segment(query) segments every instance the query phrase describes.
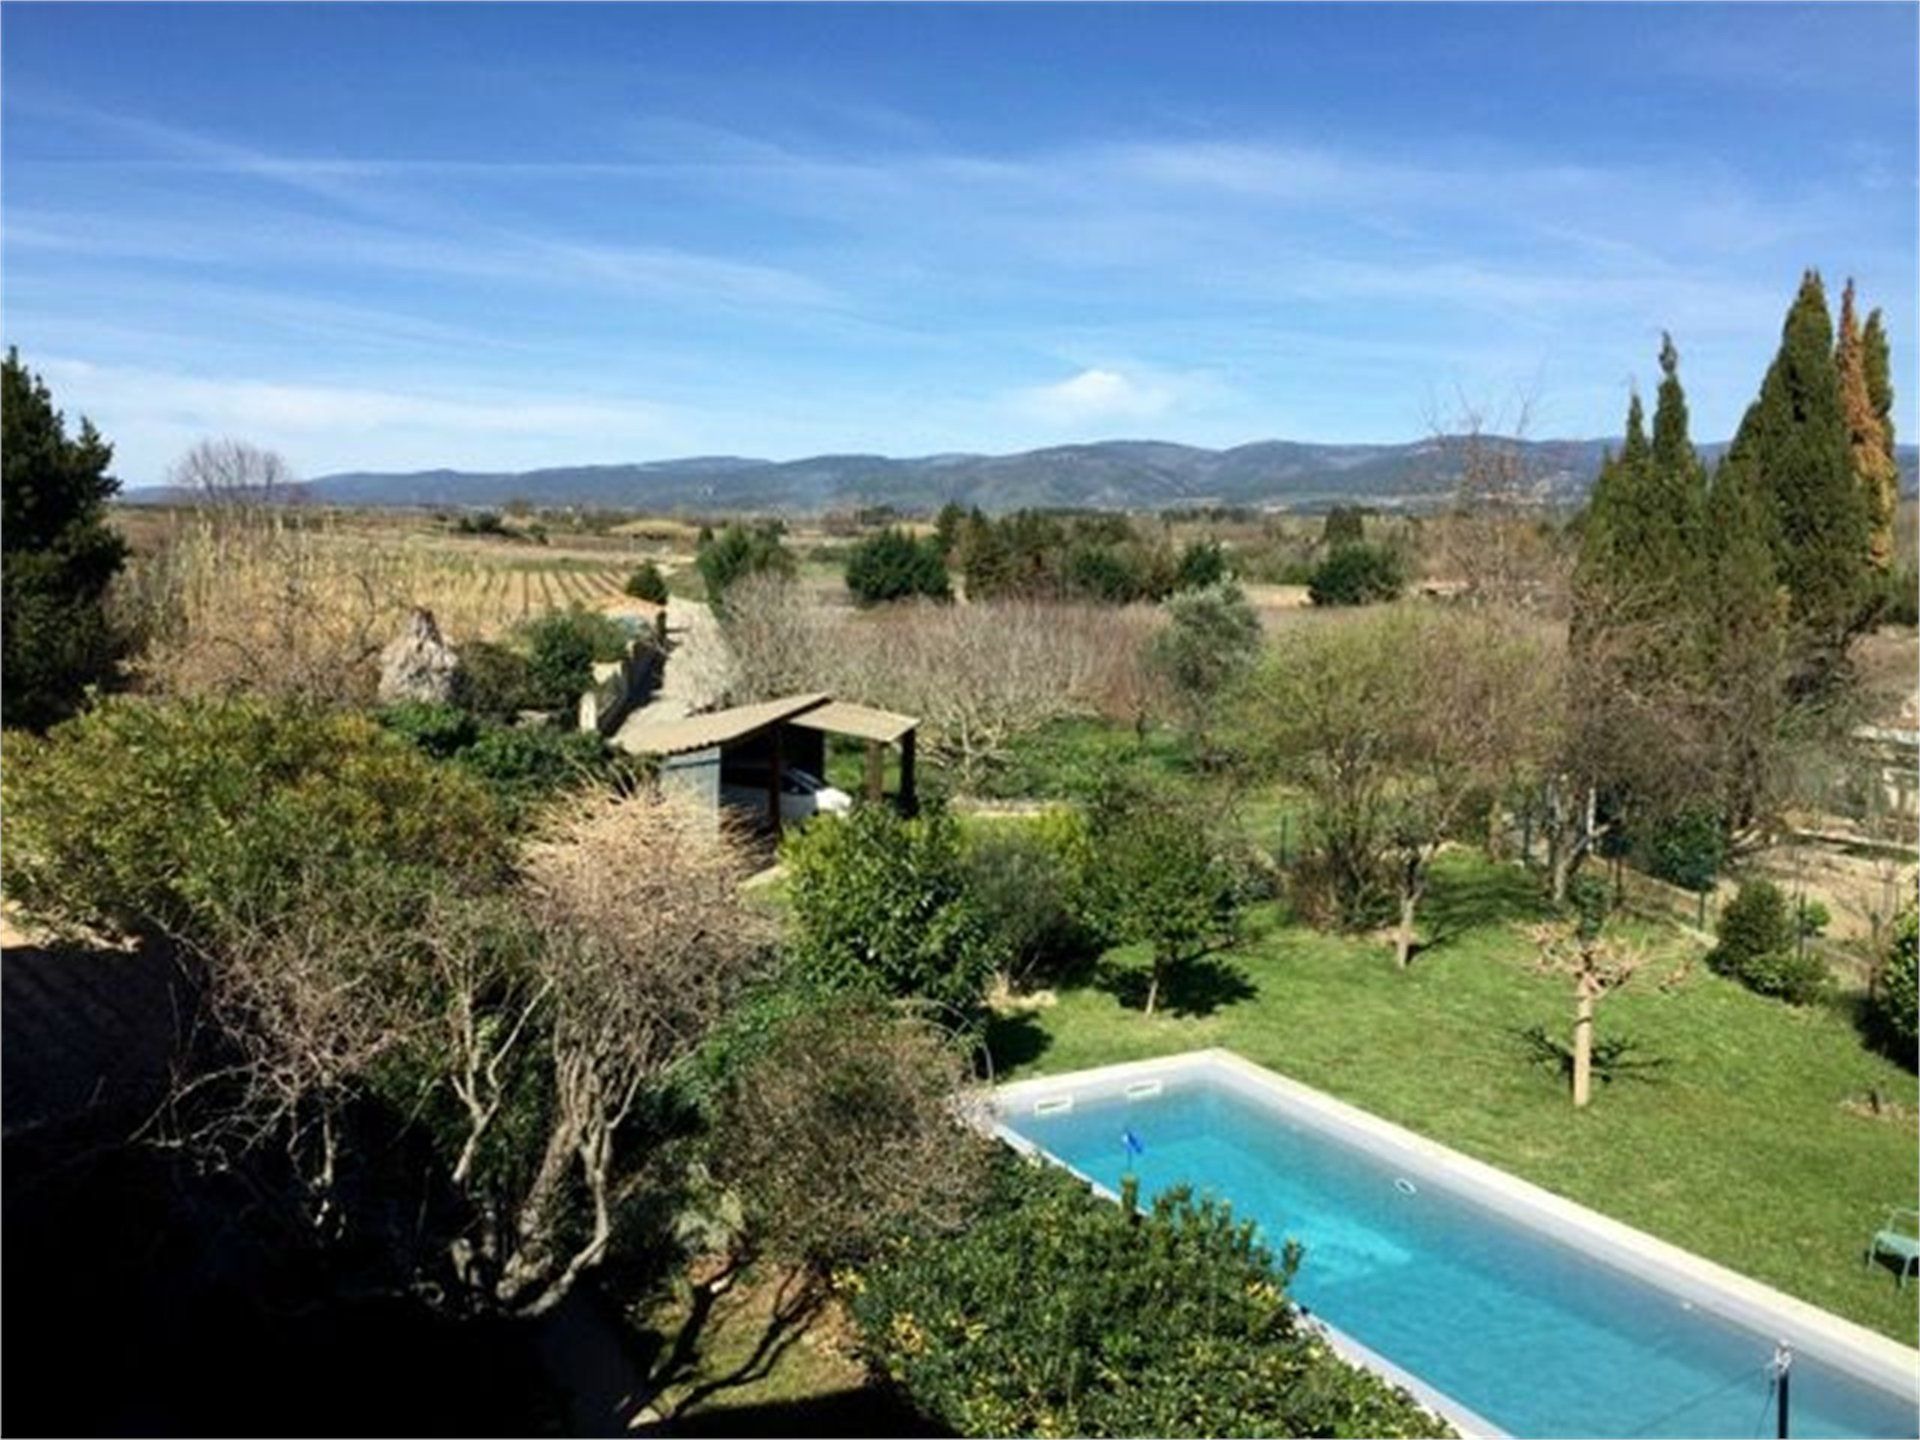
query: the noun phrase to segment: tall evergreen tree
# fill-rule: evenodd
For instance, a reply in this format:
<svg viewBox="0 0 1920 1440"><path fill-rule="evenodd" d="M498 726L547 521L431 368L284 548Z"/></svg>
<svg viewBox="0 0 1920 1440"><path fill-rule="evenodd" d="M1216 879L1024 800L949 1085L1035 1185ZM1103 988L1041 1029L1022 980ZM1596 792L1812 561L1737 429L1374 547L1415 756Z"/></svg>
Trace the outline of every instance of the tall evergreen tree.
<svg viewBox="0 0 1920 1440"><path fill-rule="evenodd" d="M1763 814L1770 794L1785 709L1783 687L1786 658L1787 600L1777 580L1773 558L1771 517L1767 501L1743 468L1723 462L1715 476L1707 505L1703 632L1707 661L1701 689L1706 734L1712 736L1714 781L1718 809L1728 830L1743 830Z"/></svg>
<svg viewBox="0 0 1920 1440"><path fill-rule="evenodd" d="M1833 329L1820 276L1809 269L1788 312L1778 352L1729 449L1725 464L1767 502L1769 536L1777 577L1787 588L1794 627L1794 670L1801 689L1824 688L1844 661L1848 643L1867 617L1870 521L1866 498L1855 476L1834 356Z"/></svg>
<svg viewBox="0 0 1920 1440"><path fill-rule="evenodd" d="M1670 335L1664 334L1659 359L1662 376L1656 402L1650 451L1650 472L1653 518L1673 551L1673 567L1678 574L1692 569L1702 550L1702 530L1707 493L1707 472L1691 442L1687 401L1678 373L1678 353Z"/></svg>
<svg viewBox="0 0 1920 1440"><path fill-rule="evenodd" d="M86 419L72 438L44 383L9 350L0 371L0 568L5 610L0 620L1 719L6 726L42 728L74 712L88 686L111 678L121 646L104 610L104 593L125 560L125 543L105 524L104 506L120 485L107 472L113 450Z"/></svg>
<svg viewBox="0 0 1920 1440"><path fill-rule="evenodd" d="M1669 340L1662 351L1663 378L1652 440L1647 437L1643 407L1637 393L1630 398L1622 450L1604 463L1583 522L1576 574L1576 594L1589 636L1593 626L1655 628L1670 639L1685 637L1688 627L1677 622L1697 592L1705 488L1704 472L1688 438L1686 401L1677 376L1677 357ZM1677 658L1672 644L1660 643L1651 632L1630 647L1642 662L1669 671Z"/></svg>
<svg viewBox="0 0 1920 1440"><path fill-rule="evenodd" d="M1891 567L1894 545L1894 525L1898 494L1898 470L1868 378L1866 349L1855 311L1853 283L1850 279L1844 290L1835 359L1854 475L1864 497L1869 517L1869 559L1875 568L1884 572Z"/></svg>
<svg viewBox="0 0 1920 1440"><path fill-rule="evenodd" d="M1881 310L1876 307L1868 316L1862 336L1863 362L1869 396L1879 421L1889 457L1894 455L1896 443L1893 390L1889 347Z"/></svg>

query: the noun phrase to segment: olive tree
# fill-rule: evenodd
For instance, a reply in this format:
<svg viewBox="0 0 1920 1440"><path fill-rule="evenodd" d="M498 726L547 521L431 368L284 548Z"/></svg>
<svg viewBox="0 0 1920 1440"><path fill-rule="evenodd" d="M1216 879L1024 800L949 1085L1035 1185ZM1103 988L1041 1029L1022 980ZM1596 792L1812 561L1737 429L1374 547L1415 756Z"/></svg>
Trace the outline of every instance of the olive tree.
<svg viewBox="0 0 1920 1440"><path fill-rule="evenodd" d="M1213 719L1222 695L1245 676L1258 656L1261 638L1259 619L1238 586L1228 580L1203 587L1179 591L1167 601L1168 623L1152 637L1150 654L1153 665L1163 676L1199 746L1203 763L1212 760Z"/></svg>

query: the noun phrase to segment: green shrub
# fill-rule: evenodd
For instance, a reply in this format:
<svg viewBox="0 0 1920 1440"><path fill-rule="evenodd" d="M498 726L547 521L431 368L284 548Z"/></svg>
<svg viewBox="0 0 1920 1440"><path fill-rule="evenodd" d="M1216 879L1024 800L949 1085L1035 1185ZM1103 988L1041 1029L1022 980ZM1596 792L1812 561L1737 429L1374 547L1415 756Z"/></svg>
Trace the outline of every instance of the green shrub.
<svg viewBox="0 0 1920 1440"><path fill-rule="evenodd" d="M1718 925L1718 944L1711 957L1715 968L1730 972L1751 956L1788 948L1795 939L1788 898L1773 882L1761 879L1744 882L1735 897L1723 908Z"/></svg>
<svg viewBox="0 0 1920 1440"><path fill-rule="evenodd" d="M1651 828L1638 847L1643 867L1652 875L1671 884L1702 894L1713 889L1725 859L1726 849L1725 830L1718 816L1709 810L1689 809L1667 818Z"/></svg>
<svg viewBox="0 0 1920 1440"><path fill-rule="evenodd" d="M1916 1038L1920 1025L1920 912L1910 905L1897 919L1871 996L1871 1013L1887 1049L1911 1069L1920 1063L1920 1046Z"/></svg>
<svg viewBox="0 0 1920 1440"><path fill-rule="evenodd" d="M1799 1005L1813 1004L1830 990L1831 978L1827 965L1815 952L1789 948L1748 957L1737 970L1726 972L1756 993Z"/></svg>
<svg viewBox="0 0 1920 1440"><path fill-rule="evenodd" d="M624 777L628 772L598 734L542 726L514 727L494 725L483 728L471 746L453 758L485 783L510 810L516 812L569 786Z"/></svg>
<svg viewBox="0 0 1920 1440"><path fill-rule="evenodd" d="M1770 881L1756 880L1743 883L1735 899L1724 908L1719 923L1719 942L1707 958L1711 968L1759 993L1802 1005L1818 998L1828 986L1827 966L1817 955L1799 953L1798 922L1786 896Z"/></svg>
<svg viewBox="0 0 1920 1440"><path fill-rule="evenodd" d="M1157 1198L1147 1213L1133 1216L1060 1171L1008 1160L987 1211L957 1236L903 1237L850 1281L851 1310L870 1358L934 1422L955 1435L1208 1436L1422 1436L1448 1433L1445 1426L1381 1380L1342 1361L1305 1325L1286 1292L1300 1255L1293 1246L1279 1262L1224 1205L1179 1189Z"/></svg>
<svg viewBox="0 0 1920 1440"><path fill-rule="evenodd" d="M658 605L666 605L669 595L666 580L655 563L649 560L633 571L628 578L624 588L627 595Z"/></svg>
<svg viewBox="0 0 1920 1440"><path fill-rule="evenodd" d="M920 596L944 601L951 593L945 562L937 537L917 539L903 529L890 526L858 542L846 557L845 585L859 603L869 605Z"/></svg>
<svg viewBox="0 0 1920 1440"><path fill-rule="evenodd" d="M1398 552L1390 547L1361 542L1337 546L1314 570L1308 582L1311 602L1317 606L1354 606L1395 600L1401 594L1406 581L1404 564Z"/></svg>
<svg viewBox="0 0 1920 1440"><path fill-rule="evenodd" d="M31 915L56 926L82 926L129 934L167 933L198 942L232 934L280 913L290 896L310 890L316 877L367 867L442 870L486 884L504 874L507 857L505 818L480 782L451 766L434 762L363 715L258 701L157 703L120 699L57 727L44 738L11 737L4 775L6 889Z"/></svg>
<svg viewBox="0 0 1920 1440"><path fill-rule="evenodd" d="M480 735L480 721L471 713L457 705L407 701L384 707L377 717L384 728L406 740L424 753L436 759L448 759L472 746Z"/></svg>
<svg viewBox="0 0 1920 1440"><path fill-rule="evenodd" d="M980 824L965 839L967 890L982 914L988 934L997 942L997 962L1014 984L1024 985L1043 975L1057 975L1097 953L1103 941L1094 912L1089 876L1096 859L1091 832L1079 810L1053 810L1032 820L991 821Z"/></svg>
<svg viewBox="0 0 1920 1440"><path fill-rule="evenodd" d="M828 989L863 989L900 997L921 997L964 1010L977 1003L995 960L995 942L967 888L967 872L957 825L945 812L931 811L907 820L885 806L861 805L845 817L823 818L787 841L784 850L795 929L794 952L804 974Z"/></svg>
<svg viewBox="0 0 1920 1440"><path fill-rule="evenodd" d="M522 628L528 648L530 686L538 701L534 708L571 709L592 683L592 664L622 659L631 638L630 632L608 615L576 605L566 610L551 612L532 621Z"/></svg>
<svg viewBox="0 0 1920 1440"><path fill-rule="evenodd" d="M824 1270L838 1262L864 1259L894 1233L950 1233L969 1221L990 1174L996 1146L957 1118L952 1103L972 1080L971 1054L942 1025L902 1014L892 1003L872 996L827 996L773 1019L757 1049L733 1070L717 1094L706 1150L711 1173L736 1199L753 1250Z"/></svg>
<svg viewBox="0 0 1920 1440"><path fill-rule="evenodd" d="M498 644L476 641L459 647L460 669L456 672L455 701L461 707L481 716L509 719L520 711L541 708L541 695L535 680L531 661L523 652Z"/></svg>
<svg viewBox="0 0 1920 1440"><path fill-rule="evenodd" d="M1176 591L1205 588L1219 584L1229 579L1225 554L1219 542L1212 540L1194 540L1183 549L1178 562L1175 585Z"/></svg>
<svg viewBox="0 0 1920 1440"><path fill-rule="evenodd" d="M1330 509L1324 519L1321 538L1325 545L1335 548L1364 541L1364 513L1361 508L1336 505Z"/></svg>
<svg viewBox="0 0 1920 1440"><path fill-rule="evenodd" d="M457 533L496 536L510 535L499 512L483 510L478 512L462 514L456 521L454 528Z"/></svg>
<svg viewBox="0 0 1920 1440"><path fill-rule="evenodd" d="M518 818L532 805L569 786L593 781L624 782L635 774L627 758L612 751L598 734L545 726L516 726L478 717L455 706L410 702L384 708L378 716L382 725L434 759L455 763L485 783L510 816Z"/></svg>

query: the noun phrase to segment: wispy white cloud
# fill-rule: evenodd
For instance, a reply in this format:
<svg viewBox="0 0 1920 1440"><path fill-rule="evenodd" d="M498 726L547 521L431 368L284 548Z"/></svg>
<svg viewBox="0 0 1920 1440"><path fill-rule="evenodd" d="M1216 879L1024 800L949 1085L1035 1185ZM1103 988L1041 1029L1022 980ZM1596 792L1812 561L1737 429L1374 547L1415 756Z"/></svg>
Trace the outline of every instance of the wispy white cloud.
<svg viewBox="0 0 1920 1440"><path fill-rule="evenodd" d="M103 365L69 357L50 356L35 361L71 413L88 415L119 445L129 445L139 458L137 468L121 472L137 484L158 480L165 461L205 435L235 434L282 451L302 474L401 462L399 456L421 464L501 468L502 456L521 463L548 463L526 457L550 454L556 441L593 447L597 456L614 459L674 442L677 424L667 408L638 397L509 391L469 386L452 395L434 391L287 383Z"/></svg>

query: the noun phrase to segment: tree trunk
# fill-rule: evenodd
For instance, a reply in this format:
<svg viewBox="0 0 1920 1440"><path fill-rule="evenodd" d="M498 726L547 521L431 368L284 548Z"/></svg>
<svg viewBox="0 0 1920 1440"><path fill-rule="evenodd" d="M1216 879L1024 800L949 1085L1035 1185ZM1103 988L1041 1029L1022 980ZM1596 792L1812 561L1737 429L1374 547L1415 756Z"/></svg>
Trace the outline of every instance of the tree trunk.
<svg viewBox="0 0 1920 1440"><path fill-rule="evenodd" d="M1415 938L1415 922L1417 906L1424 889L1424 866L1417 856L1404 861L1402 875L1399 921L1395 936L1395 960L1398 968L1405 969L1410 965Z"/></svg>
<svg viewBox="0 0 1920 1440"><path fill-rule="evenodd" d="M1145 1002L1144 1013L1150 1017L1154 1012L1161 983L1162 969L1162 960L1157 954L1153 959L1150 972L1149 986Z"/></svg>
<svg viewBox="0 0 1920 1440"><path fill-rule="evenodd" d="M1576 1108L1585 1108L1590 1101L1591 1082L1592 1032L1596 1000L1589 982L1583 975L1576 983L1576 1012L1573 1041L1573 1103Z"/></svg>

